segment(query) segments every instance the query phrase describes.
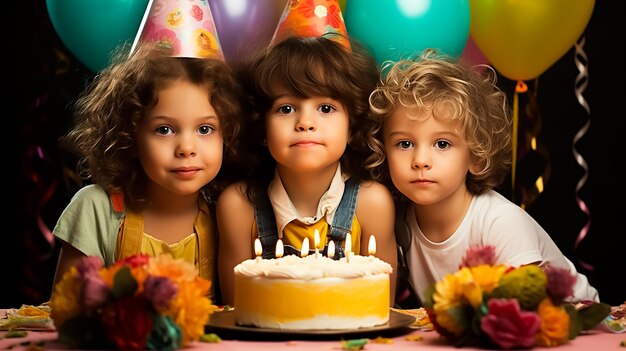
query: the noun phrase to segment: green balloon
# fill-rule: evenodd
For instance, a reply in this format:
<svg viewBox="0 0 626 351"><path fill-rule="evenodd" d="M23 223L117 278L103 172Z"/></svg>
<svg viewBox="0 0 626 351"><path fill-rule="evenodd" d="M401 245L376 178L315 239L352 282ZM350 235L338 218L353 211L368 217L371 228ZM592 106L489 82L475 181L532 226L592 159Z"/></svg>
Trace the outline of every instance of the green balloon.
<svg viewBox="0 0 626 351"><path fill-rule="evenodd" d="M134 39L148 4L148 0L46 0L46 4L51 21L57 33L69 51L81 62L92 71L97 72L108 65L111 53L120 45L132 43Z"/></svg>
<svg viewBox="0 0 626 351"><path fill-rule="evenodd" d="M371 50L379 65L388 60L394 61L419 56L425 48L436 48L440 53L457 58L461 56L469 36L470 26L470 12L468 0L346 0L344 18L348 34L362 43Z"/></svg>

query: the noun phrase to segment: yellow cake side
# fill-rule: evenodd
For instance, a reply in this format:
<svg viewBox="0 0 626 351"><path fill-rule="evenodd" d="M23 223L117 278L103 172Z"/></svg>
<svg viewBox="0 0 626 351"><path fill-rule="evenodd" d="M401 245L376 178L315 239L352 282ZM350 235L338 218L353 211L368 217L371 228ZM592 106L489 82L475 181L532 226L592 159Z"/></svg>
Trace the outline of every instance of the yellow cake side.
<svg viewBox="0 0 626 351"><path fill-rule="evenodd" d="M348 279L331 277L311 280L289 279L274 279L262 277L251 277L236 275L235 282L235 312L237 323L245 325L254 325L259 327L285 329L345 329L375 326L387 323L389 318L389 274L378 274L374 275Z"/></svg>

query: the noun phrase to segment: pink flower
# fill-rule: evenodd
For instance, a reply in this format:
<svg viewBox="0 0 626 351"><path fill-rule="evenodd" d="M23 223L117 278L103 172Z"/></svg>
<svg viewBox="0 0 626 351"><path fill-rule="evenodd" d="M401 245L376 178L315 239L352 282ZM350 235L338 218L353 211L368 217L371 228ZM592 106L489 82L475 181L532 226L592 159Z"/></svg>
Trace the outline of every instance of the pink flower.
<svg viewBox="0 0 626 351"><path fill-rule="evenodd" d="M552 299L555 304L559 304L563 302L564 299L573 295L573 288L576 281L576 276L572 275L568 269L559 267L548 266L544 268L547 276L547 282L546 289L548 294Z"/></svg>
<svg viewBox="0 0 626 351"><path fill-rule="evenodd" d="M96 256L86 256L78 261L76 267L80 277L96 272L103 267L102 259Z"/></svg>
<svg viewBox="0 0 626 351"><path fill-rule="evenodd" d="M90 310L100 306L105 303L109 296L110 292L109 288L100 276L96 273L97 274L87 274L83 279L83 284L81 294L81 304L88 310Z"/></svg>
<svg viewBox="0 0 626 351"><path fill-rule="evenodd" d="M535 336L541 325L541 321L538 315L533 312L522 311L516 299L499 299L493 298L488 301L488 313L481 319L481 330L489 336L490 340L503 349L509 349L517 347L528 348L532 347L535 342Z"/></svg>
<svg viewBox="0 0 626 351"><path fill-rule="evenodd" d="M496 261L495 247L491 245L485 246L473 246L468 248L464 257L463 257L459 266L459 269L465 267L474 267L482 265L494 265Z"/></svg>

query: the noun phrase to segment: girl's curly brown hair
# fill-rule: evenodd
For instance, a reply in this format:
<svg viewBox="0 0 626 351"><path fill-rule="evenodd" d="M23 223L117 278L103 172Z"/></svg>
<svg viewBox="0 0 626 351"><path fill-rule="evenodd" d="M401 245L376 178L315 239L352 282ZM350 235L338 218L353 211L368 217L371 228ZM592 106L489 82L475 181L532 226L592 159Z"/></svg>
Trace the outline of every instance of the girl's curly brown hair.
<svg viewBox="0 0 626 351"><path fill-rule="evenodd" d="M173 82L183 80L206 89L210 102L217 114L224 143L225 160L236 153L236 143L240 128L241 109L240 100L243 94L231 68L223 61L211 58L191 58L173 57L152 45L139 46L128 58L127 47L119 47L111 64L97 75L81 94L75 103L75 125L61 140L63 146L67 146L79 156L77 167L80 177L99 185L108 191L123 192L129 205L139 208L145 200L146 177L137 155L135 135L140 122L158 102L158 92ZM203 196L214 199L226 184L221 173L203 189Z"/></svg>

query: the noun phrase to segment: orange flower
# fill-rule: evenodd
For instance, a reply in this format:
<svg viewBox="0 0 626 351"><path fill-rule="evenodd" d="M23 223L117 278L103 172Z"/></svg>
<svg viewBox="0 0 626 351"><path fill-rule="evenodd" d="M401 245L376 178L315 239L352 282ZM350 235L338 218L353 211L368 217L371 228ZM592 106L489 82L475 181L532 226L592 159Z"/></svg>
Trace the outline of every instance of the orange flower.
<svg viewBox="0 0 626 351"><path fill-rule="evenodd" d="M538 308L538 313L540 317L541 321L540 329L537 335L537 344L547 347L560 345L566 343L568 340L570 319L568 313L560 306L554 306L549 298L544 298L541 302Z"/></svg>

